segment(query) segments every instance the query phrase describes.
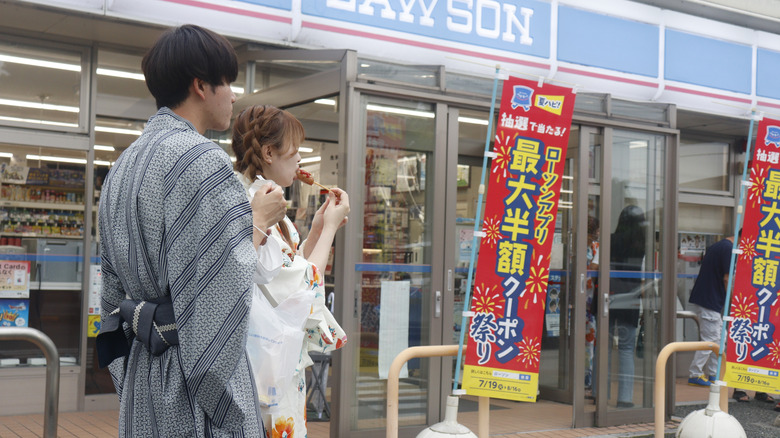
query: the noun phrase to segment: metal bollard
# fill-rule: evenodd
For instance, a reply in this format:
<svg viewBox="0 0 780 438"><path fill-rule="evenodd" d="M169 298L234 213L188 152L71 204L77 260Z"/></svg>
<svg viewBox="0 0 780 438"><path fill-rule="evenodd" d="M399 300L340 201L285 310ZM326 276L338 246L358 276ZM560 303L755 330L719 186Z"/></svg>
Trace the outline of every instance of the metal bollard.
<svg viewBox="0 0 780 438"><path fill-rule="evenodd" d="M654 427L654 437L659 438L664 438L664 427L665 423L664 418L665 405L666 363L672 353L680 351L686 351L711 350L717 355L719 351L719 346L713 342L697 341L699 342L673 342L665 346L660 352L656 361L656 369L654 399L654 418L655 422ZM723 403L722 397L720 402Z"/></svg>
<svg viewBox="0 0 780 438"><path fill-rule="evenodd" d="M59 354L52 340L45 334L39 330L33 328L19 327L2 327L0 330L0 341L15 340L27 341L33 343L42 350L46 359L46 374L45 395L44 418L44 438L56 438L57 434L58 422L59 385L60 373Z"/></svg>
<svg viewBox="0 0 780 438"><path fill-rule="evenodd" d="M435 346L420 346L410 347L400 352L392 362L388 374L388 383L386 407L387 411L386 434L386 438L397 438L399 426L399 378L401 369L404 363L413 358L448 356L453 356L458 354L459 345L437 345ZM489 434L489 397L479 397L478 410L478 438L487 438ZM462 351L466 351L466 346L464 346Z"/></svg>

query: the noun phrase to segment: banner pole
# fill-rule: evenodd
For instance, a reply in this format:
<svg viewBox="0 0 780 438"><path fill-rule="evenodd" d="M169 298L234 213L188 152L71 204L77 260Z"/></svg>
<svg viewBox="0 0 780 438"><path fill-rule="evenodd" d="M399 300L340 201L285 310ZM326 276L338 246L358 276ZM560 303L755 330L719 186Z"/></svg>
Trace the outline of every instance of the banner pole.
<svg viewBox="0 0 780 438"><path fill-rule="evenodd" d="M723 311L723 317L717 364L716 379L720 379L721 374L722 358L725 355L726 333L728 323L727 319L730 311L732 290L734 281L736 253L739 243L739 231L742 227L743 218L745 185L747 178L748 163L752 160L751 149L751 145L756 117L755 110L752 110L746 147L746 151L740 188L740 194L737 206L737 220L736 220L733 235L735 240L732 251L729 270L729 275Z"/></svg>
<svg viewBox="0 0 780 438"><path fill-rule="evenodd" d="M475 217L471 251L466 284L466 294L463 305L463 311L461 321L461 325L455 371L455 377L453 383L453 394L458 394L458 385L460 380L460 376L464 341L468 318L466 312L470 310L471 291L474 267L476 254L479 249L479 242L480 220L483 197L486 190L485 182L488 164L488 157L495 105L499 75L500 71L500 66L496 66L495 71L489 115L484 149L482 169L477 202Z"/></svg>

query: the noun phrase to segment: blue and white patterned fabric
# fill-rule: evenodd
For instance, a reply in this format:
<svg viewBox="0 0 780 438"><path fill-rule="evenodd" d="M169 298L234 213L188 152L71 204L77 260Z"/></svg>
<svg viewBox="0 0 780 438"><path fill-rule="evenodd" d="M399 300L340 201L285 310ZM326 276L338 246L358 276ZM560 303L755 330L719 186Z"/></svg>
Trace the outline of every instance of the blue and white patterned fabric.
<svg viewBox="0 0 780 438"><path fill-rule="evenodd" d="M109 367L120 399L119 437L263 437L245 350L247 316L251 303L252 275L258 258L252 243L251 209L242 186L234 176L228 155L216 145L198 133L192 124L164 107L149 120L142 135L121 155L107 177L102 193L99 210L103 284L102 291L102 320L116 309L124 299L149 300L170 294L180 343L155 357L139 342L133 340L128 357L113 361Z"/></svg>

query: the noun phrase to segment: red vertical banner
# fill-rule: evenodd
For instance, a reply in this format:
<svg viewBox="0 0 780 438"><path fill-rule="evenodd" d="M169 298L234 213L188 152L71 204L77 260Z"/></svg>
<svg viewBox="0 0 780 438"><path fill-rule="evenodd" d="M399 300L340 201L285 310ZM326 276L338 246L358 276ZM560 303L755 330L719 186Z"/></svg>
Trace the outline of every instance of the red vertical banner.
<svg viewBox="0 0 780 438"><path fill-rule="evenodd" d="M780 254L780 121L764 118L759 124L749 177L741 238L738 245L741 252L737 255L729 314L730 318L727 331L725 379L729 387L775 393L780 393L780 334L774 329L780 322L780 305L778 301Z"/></svg>
<svg viewBox="0 0 780 438"><path fill-rule="evenodd" d="M504 84L487 190L485 212L471 305L472 316L466 329L468 335L462 387L468 394L524 401L536 401L542 330L550 263L550 255L575 96L571 89L510 77Z"/></svg>

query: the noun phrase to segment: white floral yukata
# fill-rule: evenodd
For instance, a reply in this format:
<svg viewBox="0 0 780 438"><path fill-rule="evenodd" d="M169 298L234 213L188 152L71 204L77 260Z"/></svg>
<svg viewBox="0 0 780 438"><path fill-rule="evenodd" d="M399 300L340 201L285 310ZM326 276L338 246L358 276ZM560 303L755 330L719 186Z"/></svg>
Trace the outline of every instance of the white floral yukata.
<svg viewBox="0 0 780 438"><path fill-rule="evenodd" d="M273 280L264 285L276 302L280 303L291 294L302 289L313 290L315 295L310 314L305 325L306 332L299 359L289 391L284 390L278 407L271 413L261 405L260 409L267 438L284 438L288 437L303 438L307 437L306 420L306 394L305 369L313 364L307 352L329 352L340 348L346 343L347 335L337 322L325 304L325 289L322 275L318 268L303 257L303 244L300 244L300 236L292 222L286 216L284 220L293 244L292 248L285 240L278 225L273 227L269 236L277 241L282 251L282 268ZM243 185L249 198L249 188L252 182L237 172L236 175ZM326 329L334 342L329 343L321 334Z"/></svg>

